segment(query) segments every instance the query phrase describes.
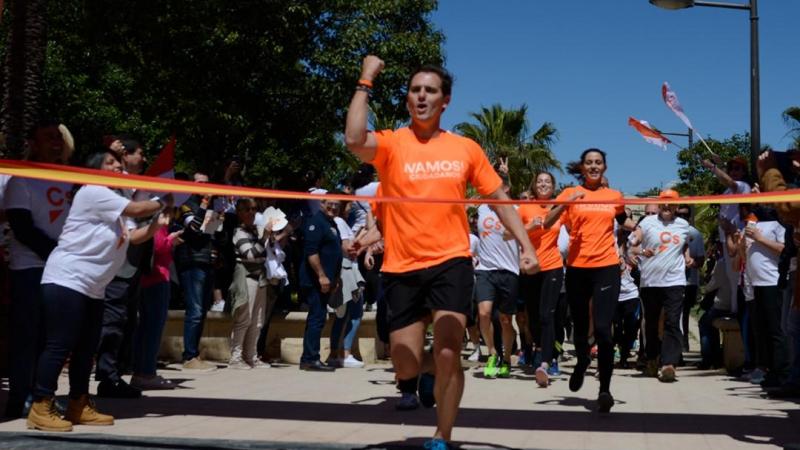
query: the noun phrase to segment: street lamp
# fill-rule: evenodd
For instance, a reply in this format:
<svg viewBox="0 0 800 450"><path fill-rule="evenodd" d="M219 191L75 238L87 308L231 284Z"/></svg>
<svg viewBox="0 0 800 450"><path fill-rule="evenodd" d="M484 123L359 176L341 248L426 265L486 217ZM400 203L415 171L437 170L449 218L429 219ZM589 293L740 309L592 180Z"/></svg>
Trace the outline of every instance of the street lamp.
<svg viewBox="0 0 800 450"><path fill-rule="evenodd" d="M698 6L702 6L746 10L750 10L750 78L751 96L750 101L751 119L750 124L751 156L751 167L755 171L758 156L760 152L760 99L759 76L759 57L757 0L752 0L747 4L686 0L649 0L651 4L660 8L672 10L683 9Z"/></svg>

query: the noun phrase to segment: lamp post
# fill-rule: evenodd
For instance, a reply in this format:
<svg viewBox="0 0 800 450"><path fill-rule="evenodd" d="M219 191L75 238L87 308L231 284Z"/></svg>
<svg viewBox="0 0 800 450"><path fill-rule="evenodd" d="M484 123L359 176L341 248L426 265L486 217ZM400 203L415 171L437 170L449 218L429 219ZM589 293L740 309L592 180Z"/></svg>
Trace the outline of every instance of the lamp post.
<svg viewBox="0 0 800 450"><path fill-rule="evenodd" d="M660 8L673 10L701 6L724 8L730 9L749 10L750 14L750 86L751 90L750 103L750 118L751 162L752 170L756 169L756 163L760 150L760 99L759 76L759 54L758 29L757 0L750 0L748 4L687 0L649 0L651 4Z"/></svg>

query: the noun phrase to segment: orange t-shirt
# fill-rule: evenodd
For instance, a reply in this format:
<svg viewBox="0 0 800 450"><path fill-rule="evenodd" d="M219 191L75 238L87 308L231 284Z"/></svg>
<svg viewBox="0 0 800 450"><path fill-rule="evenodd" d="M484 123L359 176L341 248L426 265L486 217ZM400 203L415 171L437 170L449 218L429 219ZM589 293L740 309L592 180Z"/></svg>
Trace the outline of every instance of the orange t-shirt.
<svg viewBox="0 0 800 450"><path fill-rule="evenodd" d="M561 218L548 229L538 228L528 231L529 238L536 250L536 254L542 271L552 270L563 267L562 258L557 243L561 225ZM524 204L519 207L518 212L524 224L528 224L537 217L544 219L550 211L549 207L537 204Z"/></svg>
<svg viewBox="0 0 800 450"><path fill-rule="evenodd" d="M556 200L568 200L572 194L578 191L582 192L586 195L574 205L568 206L561 217L562 223L566 225L569 230L570 242L567 265L572 267L591 268L601 267L619 264L619 259L615 243L614 228L614 221L616 216L624 211L624 205L600 204L580 204L581 201L619 200L623 198L621 192L608 188L600 188L594 191L585 188L581 186L565 188Z"/></svg>
<svg viewBox="0 0 800 450"><path fill-rule="evenodd" d="M374 133L377 141L376 153L372 163L377 170L381 184L382 195L389 197L442 198L463 200L466 195L466 182L471 183L481 195L489 195L501 187L502 181L493 169L482 149L472 140L442 130L438 135L426 141L419 140L410 128L402 128L395 131L387 130ZM385 253L382 271L390 273L402 273L431 267L456 257L470 257L469 228L464 206L459 204L401 203L387 203L379 206L385 245Z"/></svg>

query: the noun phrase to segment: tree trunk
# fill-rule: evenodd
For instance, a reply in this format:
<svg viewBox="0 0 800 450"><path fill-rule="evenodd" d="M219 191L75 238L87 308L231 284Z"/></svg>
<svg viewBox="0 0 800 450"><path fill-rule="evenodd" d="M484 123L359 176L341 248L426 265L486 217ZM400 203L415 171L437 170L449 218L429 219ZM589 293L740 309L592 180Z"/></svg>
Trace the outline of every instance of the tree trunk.
<svg viewBox="0 0 800 450"><path fill-rule="evenodd" d="M19 157L23 152L25 136L35 125L40 113L40 101L43 90L43 74L46 50L45 22L46 0L8 0L8 6L11 17L11 24L7 41L7 50L2 77L2 105L0 105L0 131L6 136L6 157Z"/></svg>

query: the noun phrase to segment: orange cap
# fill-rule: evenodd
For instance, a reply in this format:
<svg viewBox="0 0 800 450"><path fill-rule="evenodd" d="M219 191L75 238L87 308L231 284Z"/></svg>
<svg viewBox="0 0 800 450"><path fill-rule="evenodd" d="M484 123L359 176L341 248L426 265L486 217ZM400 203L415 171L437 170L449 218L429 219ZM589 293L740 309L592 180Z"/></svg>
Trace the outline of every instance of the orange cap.
<svg viewBox="0 0 800 450"><path fill-rule="evenodd" d="M680 196L678 192L672 189L668 189L663 191L659 194L658 198L667 199L675 199L680 198Z"/></svg>

